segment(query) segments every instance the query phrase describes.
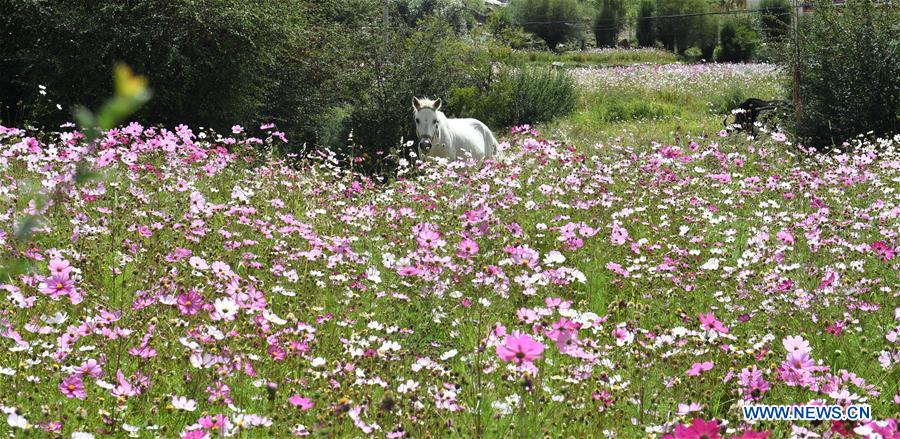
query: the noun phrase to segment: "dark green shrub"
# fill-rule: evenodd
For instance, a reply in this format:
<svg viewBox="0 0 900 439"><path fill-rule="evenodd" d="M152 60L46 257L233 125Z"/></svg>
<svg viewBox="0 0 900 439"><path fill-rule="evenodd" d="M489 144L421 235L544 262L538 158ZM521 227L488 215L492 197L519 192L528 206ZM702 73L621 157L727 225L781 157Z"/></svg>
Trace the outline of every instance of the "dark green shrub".
<svg viewBox="0 0 900 439"><path fill-rule="evenodd" d="M640 47L653 47L656 42L656 26L652 18L655 14L656 6L655 0L642 0L639 7L638 14L638 18L636 26L636 39Z"/></svg>
<svg viewBox="0 0 900 439"><path fill-rule="evenodd" d="M850 0L842 7L833 7L828 3L815 3L815 12L801 21L801 27L799 76L801 105L796 130L797 135L813 146L825 148L857 135L872 132L876 135L884 135L897 132L900 102L900 39L897 35L900 24L900 11L896 5L876 3L870 0Z"/></svg>
<svg viewBox="0 0 900 439"><path fill-rule="evenodd" d="M580 35L580 27L573 24L581 20L577 0L512 0L508 6L512 9L518 23L527 31L533 33L545 41L550 50L556 50L558 45L576 38Z"/></svg>
<svg viewBox="0 0 900 439"><path fill-rule="evenodd" d="M615 47L618 41L618 36L624 25L625 6L623 0L599 0L597 15L594 21L594 33L597 47Z"/></svg>
<svg viewBox="0 0 900 439"><path fill-rule="evenodd" d="M0 48L0 106L34 107L37 86L42 84L61 109L51 106L46 114L33 114L37 122L53 125L68 119L71 106L78 103L96 107L106 95L111 83L109 73L114 62L123 61L148 78L155 92L154 99L134 117L148 123L200 125L224 130L235 124L249 125L273 119L297 143L314 135L312 117L341 102L341 95L359 87L360 51L341 49L355 47L354 36L344 30L367 11L365 1L351 0L347 2L294 0L282 2L209 0L102 0L87 2L59 2L24 0L0 0L0 33L3 43Z"/></svg>
<svg viewBox="0 0 900 439"><path fill-rule="evenodd" d="M707 60L711 60L716 46L718 31L717 20L711 15L695 15L689 16L656 19L658 37L668 51L676 51L683 55L690 47L695 47L700 51L701 57ZM706 0L659 0L657 16L664 16L709 13L710 5Z"/></svg>
<svg viewBox="0 0 900 439"><path fill-rule="evenodd" d="M788 32L791 21L791 17L790 4L788 0L763 0L760 5L759 9L761 28L764 37L773 41L782 41L788 36Z"/></svg>
<svg viewBox="0 0 900 439"><path fill-rule="evenodd" d="M754 56L759 45L760 38L755 28L755 24L751 20L743 19L732 19L725 22L722 26L720 30L719 40L720 44L716 56L716 60L720 62L743 62L751 60Z"/></svg>

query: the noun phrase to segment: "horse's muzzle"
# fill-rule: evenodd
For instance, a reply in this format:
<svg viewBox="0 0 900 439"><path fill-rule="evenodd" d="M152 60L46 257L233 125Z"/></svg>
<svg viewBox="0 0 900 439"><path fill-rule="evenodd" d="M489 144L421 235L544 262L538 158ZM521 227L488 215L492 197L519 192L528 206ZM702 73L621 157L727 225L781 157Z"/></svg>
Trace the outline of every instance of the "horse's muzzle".
<svg viewBox="0 0 900 439"><path fill-rule="evenodd" d="M418 145L420 150L421 150L426 153L429 152L432 146L432 142L431 139L427 138L422 138L421 140L420 138Z"/></svg>

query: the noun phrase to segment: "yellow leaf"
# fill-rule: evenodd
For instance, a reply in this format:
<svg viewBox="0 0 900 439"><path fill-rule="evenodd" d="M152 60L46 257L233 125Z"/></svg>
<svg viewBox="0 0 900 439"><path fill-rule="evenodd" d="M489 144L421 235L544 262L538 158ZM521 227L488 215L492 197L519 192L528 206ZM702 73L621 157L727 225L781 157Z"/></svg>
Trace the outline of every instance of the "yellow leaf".
<svg viewBox="0 0 900 439"><path fill-rule="evenodd" d="M124 64L120 63L115 66L114 75L116 95L120 97L129 98L134 97L142 93L146 90L148 81L146 77L134 74L130 67Z"/></svg>

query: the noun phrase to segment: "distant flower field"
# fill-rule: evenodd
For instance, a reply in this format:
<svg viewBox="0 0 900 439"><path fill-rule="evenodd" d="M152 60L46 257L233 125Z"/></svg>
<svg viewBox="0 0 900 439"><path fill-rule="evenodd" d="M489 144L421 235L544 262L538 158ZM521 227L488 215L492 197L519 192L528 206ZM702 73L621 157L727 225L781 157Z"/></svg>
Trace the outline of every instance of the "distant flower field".
<svg viewBox="0 0 900 439"><path fill-rule="evenodd" d="M182 126L170 130L133 124L104 133L96 149L88 149L73 127L50 133L0 127L0 245L5 255L26 257L33 271L0 280L0 431L71 437L369 436L664 437L891 437L897 434L900 309L900 138L858 143L853 151L818 157L787 144L779 132L752 141L737 134L650 146L560 144L525 126L507 133L501 160L474 169L460 164L403 166L396 180L385 184L337 169L332 156L302 163L261 152L288 140L271 125L249 130L236 125L227 137ZM741 406L756 404L871 404L874 422L743 422ZM29 213L40 219L29 242L14 240L18 220ZM103 176L76 186L73 172L78 161L86 161ZM36 192L57 194L45 205L27 201Z"/></svg>

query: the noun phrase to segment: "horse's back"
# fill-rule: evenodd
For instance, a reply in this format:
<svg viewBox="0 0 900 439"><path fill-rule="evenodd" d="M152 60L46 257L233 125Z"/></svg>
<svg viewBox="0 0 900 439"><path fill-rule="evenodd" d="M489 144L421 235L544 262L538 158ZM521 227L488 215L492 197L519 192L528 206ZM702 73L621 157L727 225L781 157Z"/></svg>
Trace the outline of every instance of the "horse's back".
<svg viewBox="0 0 900 439"><path fill-rule="evenodd" d="M480 160L493 157L496 149L496 141L489 128L484 123L477 119L471 118L462 118L460 119L449 119L454 128L454 135L465 139L465 144L464 149L468 149L471 154Z"/></svg>

